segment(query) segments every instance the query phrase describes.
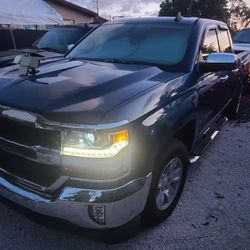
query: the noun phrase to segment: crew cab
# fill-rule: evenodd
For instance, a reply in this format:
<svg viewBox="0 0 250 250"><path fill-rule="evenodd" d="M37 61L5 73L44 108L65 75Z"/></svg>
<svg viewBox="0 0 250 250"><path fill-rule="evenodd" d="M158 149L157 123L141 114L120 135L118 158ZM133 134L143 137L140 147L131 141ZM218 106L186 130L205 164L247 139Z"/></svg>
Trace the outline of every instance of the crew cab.
<svg viewBox="0 0 250 250"><path fill-rule="evenodd" d="M138 216L142 217L143 222L149 225L160 223L170 215L176 206L183 190L189 165L197 160L207 146L216 135L225 121L225 116L232 119L236 117L239 107L244 76L242 68L245 58L239 58L233 53L231 37L228 28L225 23L208 19L159 17L155 18L123 19L107 23L99 27L75 47L60 61L48 61L24 75L13 66L0 72L0 195L20 205L39 213L63 219L86 228L116 228L124 225Z"/></svg>

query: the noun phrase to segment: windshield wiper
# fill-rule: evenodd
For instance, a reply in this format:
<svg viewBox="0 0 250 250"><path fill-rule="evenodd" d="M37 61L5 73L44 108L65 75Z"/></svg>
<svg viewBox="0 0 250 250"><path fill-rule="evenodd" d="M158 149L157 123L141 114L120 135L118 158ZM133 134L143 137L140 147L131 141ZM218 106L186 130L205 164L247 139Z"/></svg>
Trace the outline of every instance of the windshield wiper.
<svg viewBox="0 0 250 250"><path fill-rule="evenodd" d="M145 65L154 66L159 68L163 70L166 70L166 65L154 63L152 62L140 61L132 60L116 59L112 59L94 58L87 58L73 57L69 57L69 60L75 60L92 61L100 62L115 63L126 64Z"/></svg>
<svg viewBox="0 0 250 250"><path fill-rule="evenodd" d="M166 69L166 65L154 63L153 62L141 61L131 60L115 59L105 59L100 61L112 63L128 64L143 65L154 66L164 70Z"/></svg>
<svg viewBox="0 0 250 250"><path fill-rule="evenodd" d="M49 47L41 47L38 49L45 50L51 52L61 53L59 51L53 48Z"/></svg>
<svg viewBox="0 0 250 250"><path fill-rule="evenodd" d="M148 65L153 66L157 65L152 62L140 61L133 60L119 59L95 59L87 58L85 59L84 57L84 60L90 60L104 62L112 63L129 64L144 65Z"/></svg>
<svg viewBox="0 0 250 250"><path fill-rule="evenodd" d="M69 61L74 61L79 59L75 57L66 57Z"/></svg>
<svg viewBox="0 0 250 250"><path fill-rule="evenodd" d="M33 44L29 47L27 48L29 49L40 49L38 47Z"/></svg>
<svg viewBox="0 0 250 250"><path fill-rule="evenodd" d="M95 58L87 58L73 57L69 57L69 59L74 60L83 60L102 62L114 63L127 64L136 64L143 65L147 64L148 65L153 65L151 66L155 65L152 63L140 61L127 60L119 59L111 59Z"/></svg>
<svg viewBox="0 0 250 250"><path fill-rule="evenodd" d="M98 60L100 61L112 63L116 63L127 64L144 64L143 62L139 62L130 60L116 59L101 59L103 60Z"/></svg>

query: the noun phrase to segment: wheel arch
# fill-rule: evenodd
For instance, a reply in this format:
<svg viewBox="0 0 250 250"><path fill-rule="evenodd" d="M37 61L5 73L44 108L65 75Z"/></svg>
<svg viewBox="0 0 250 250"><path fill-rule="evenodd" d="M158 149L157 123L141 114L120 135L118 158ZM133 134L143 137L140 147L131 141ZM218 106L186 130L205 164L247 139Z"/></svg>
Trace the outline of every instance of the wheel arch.
<svg viewBox="0 0 250 250"><path fill-rule="evenodd" d="M175 133L173 137L178 140L182 142L186 147L188 151L189 152L190 152L193 146L195 140L196 130L196 122L195 120L191 120L183 126Z"/></svg>

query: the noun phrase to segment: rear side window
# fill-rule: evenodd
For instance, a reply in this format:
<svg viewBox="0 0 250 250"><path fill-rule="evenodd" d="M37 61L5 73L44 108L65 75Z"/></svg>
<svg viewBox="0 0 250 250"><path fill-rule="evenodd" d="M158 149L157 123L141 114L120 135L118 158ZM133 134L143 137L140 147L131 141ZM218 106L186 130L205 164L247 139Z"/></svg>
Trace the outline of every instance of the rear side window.
<svg viewBox="0 0 250 250"><path fill-rule="evenodd" d="M231 43L229 38L228 31L226 30L222 30L224 31L219 31L218 34L219 41L220 47L220 51L223 52L227 52L231 53L232 51Z"/></svg>
<svg viewBox="0 0 250 250"><path fill-rule="evenodd" d="M217 35L217 31L215 29L211 29L206 33L202 47L202 59L204 60L208 59L207 58L210 53L219 52L219 47Z"/></svg>

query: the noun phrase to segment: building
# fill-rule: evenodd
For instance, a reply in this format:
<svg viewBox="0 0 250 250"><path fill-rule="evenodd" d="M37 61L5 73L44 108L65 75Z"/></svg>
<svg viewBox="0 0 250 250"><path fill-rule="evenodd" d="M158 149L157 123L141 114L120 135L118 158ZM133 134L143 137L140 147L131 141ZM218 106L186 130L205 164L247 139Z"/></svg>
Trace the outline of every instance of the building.
<svg viewBox="0 0 250 250"><path fill-rule="evenodd" d="M58 12L61 14L64 20L64 24L88 23L96 22L101 23L106 22L107 20L101 17L99 17L97 13L85 8L72 3L65 0L43 0Z"/></svg>

